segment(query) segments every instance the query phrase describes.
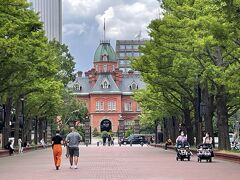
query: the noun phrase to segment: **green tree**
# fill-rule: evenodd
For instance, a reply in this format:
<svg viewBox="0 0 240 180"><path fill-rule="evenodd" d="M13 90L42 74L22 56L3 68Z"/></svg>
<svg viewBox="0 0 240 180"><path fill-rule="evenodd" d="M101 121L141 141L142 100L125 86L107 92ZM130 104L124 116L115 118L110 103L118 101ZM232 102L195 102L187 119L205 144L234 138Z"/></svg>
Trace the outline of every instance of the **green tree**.
<svg viewBox="0 0 240 180"><path fill-rule="evenodd" d="M239 1L229 1L219 0L215 1L199 0L178 0L178 1L164 0L161 7L165 9L163 18L152 21L149 27L151 39L141 50L145 55L140 58L133 61L133 67L137 70L141 70L144 81L157 91L151 91L156 94L160 92L163 97L163 102L168 103L175 102L176 108L181 109L186 121L189 118L187 127L191 129L191 118L194 117L198 123L197 114L199 113L197 108L197 96L195 88L199 85L205 90L205 100L214 97L207 103L208 115L208 126L212 126L212 120L214 109L214 105L216 105L216 112L219 135L219 149L229 149L228 128L228 118L239 109L239 102L235 101L239 98L239 89L235 85L239 80L239 70L239 40L239 27L238 29L239 15L238 11ZM198 140L200 140L200 132L198 132L199 124L196 122L195 131ZM212 101L215 97L215 102Z"/></svg>
<svg viewBox="0 0 240 180"><path fill-rule="evenodd" d="M39 19L38 15L29 8L29 4L24 0L18 0L14 1L8 0L0 0L0 24L1 22L0 33L0 95L1 99L6 106L6 126L4 132L9 132L10 111L14 106L16 110L16 117L18 117L22 110L20 99L24 97L25 106L24 111L26 123L24 132L29 132L31 125L32 118L38 117L39 119L51 119L58 114L64 101L62 95L63 89L66 85L68 81L73 79L73 73L74 63L73 58L68 51L67 45L66 46L54 41L49 43L42 28L42 24ZM15 138L18 139L20 121L19 123L19 118L16 118L15 127ZM9 133L5 133L4 139L6 144Z"/></svg>

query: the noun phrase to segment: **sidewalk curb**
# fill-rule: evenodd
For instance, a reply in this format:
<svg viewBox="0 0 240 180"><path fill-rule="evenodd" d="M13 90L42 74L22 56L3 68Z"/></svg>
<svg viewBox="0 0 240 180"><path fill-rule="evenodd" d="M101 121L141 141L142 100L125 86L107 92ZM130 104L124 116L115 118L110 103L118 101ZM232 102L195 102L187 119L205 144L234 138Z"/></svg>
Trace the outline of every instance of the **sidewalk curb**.
<svg viewBox="0 0 240 180"><path fill-rule="evenodd" d="M240 164L240 156L234 155L235 154L230 154L219 152L214 151L216 152L214 152L215 158L217 158L233 162L238 163ZM165 148L165 145L161 144L151 144L149 145L157 148ZM175 150L175 146L168 146L168 149L176 151ZM197 154L197 150L190 150L195 154Z"/></svg>
<svg viewBox="0 0 240 180"><path fill-rule="evenodd" d="M23 153L30 152L31 151L44 149L43 146L34 146L30 147L26 147L23 149ZM9 154L9 150L3 149L5 150L0 151L0 158L5 157L11 156ZM17 153L14 154L18 154L18 153L18 149L15 149L15 153L16 151ZM46 148L51 147L51 145L47 145L49 146L46 146Z"/></svg>

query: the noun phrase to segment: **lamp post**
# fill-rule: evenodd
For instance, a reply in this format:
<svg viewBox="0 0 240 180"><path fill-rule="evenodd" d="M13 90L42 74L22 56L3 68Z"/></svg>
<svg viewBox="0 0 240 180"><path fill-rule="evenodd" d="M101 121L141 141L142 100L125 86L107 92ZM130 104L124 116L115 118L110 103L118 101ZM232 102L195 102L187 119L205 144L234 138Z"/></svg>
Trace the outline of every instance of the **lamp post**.
<svg viewBox="0 0 240 180"><path fill-rule="evenodd" d="M24 126L25 122L24 115L24 97L22 97L20 98L21 104L21 117L19 123L21 131L22 137L23 142L25 142L24 135Z"/></svg>
<svg viewBox="0 0 240 180"><path fill-rule="evenodd" d="M119 120L118 131L118 141L120 147L121 145L121 140L123 139L124 135L125 128L124 124L124 120L120 114L119 118L118 122Z"/></svg>
<svg viewBox="0 0 240 180"><path fill-rule="evenodd" d="M85 127L84 125L85 135L85 144L87 147L89 143L90 145L91 141L91 129L89 116L86 116L85 119L85 123L84 121Z"/></svg>

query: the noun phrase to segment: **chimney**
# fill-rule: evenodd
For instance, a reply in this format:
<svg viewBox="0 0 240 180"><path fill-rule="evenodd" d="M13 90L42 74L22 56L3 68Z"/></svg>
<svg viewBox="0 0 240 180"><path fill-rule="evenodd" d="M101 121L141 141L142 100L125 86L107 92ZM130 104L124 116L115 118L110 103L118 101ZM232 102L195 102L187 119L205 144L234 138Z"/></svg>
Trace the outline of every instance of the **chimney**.
<svg viewBox="0 0 240 180"><path fill-rule="evenodd" d="M83 72L82 71L78 71L77 73L77 77L82 77Z"/></svg>

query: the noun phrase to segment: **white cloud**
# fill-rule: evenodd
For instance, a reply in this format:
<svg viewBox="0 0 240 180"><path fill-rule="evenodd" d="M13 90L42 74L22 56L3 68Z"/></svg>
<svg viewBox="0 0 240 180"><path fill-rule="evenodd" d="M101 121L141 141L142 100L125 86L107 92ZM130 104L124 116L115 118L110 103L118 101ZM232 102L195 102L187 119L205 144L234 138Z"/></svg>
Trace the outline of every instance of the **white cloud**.
<svg viewBox="0 0 240 180"><path fill-rule="evenodd" d="M63 0L63 5L65 5L69 6L70 12L67 12L77 16L90 16L94 14L97 10L99 5L102 1L103 0Z"/></svg>
<svg viewBox="0 0 240 180"><path fill-rule="evenodd" d="M72 35L80 35L84 33L85 31L86 33L86 29L87 27L85 23L81 24L65 24L63 27L63 33L65 36Z"/></svg>
<svg viewBox="0 0 240 180"><path fill-rule="evenodd" d="M96 20L98 24L98 31L101 32L103 31L103 21L105 17L106 19L106 27L107 38L114 39L134 39L135 35L141 31L142 31L142 37L144 38L148 37L147 32L147 27L151 20L157 18L158 14L158 3L156 0L155 3L151 1L147 3L147 1L143 2L143 0L141 2L137 2L132 4L128 4L126 3L113 6L110 7L101 14L96 15Z"/></svg>

